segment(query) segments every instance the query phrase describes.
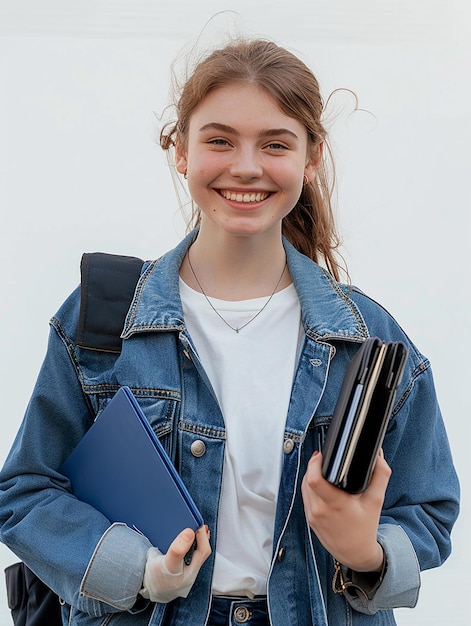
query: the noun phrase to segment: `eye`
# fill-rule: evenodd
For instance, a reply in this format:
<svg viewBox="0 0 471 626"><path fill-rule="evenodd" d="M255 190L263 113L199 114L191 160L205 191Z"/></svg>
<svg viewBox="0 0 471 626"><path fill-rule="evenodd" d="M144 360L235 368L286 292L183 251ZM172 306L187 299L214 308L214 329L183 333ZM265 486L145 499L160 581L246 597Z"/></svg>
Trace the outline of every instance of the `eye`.
<svg viewBox="0 0 471 626"><path fill-rule="evenodd" d="M273 142L266 145L265 148L272 151L279 151L286 150L288 149L286 145L277 142Z"/></svg>
<svg viewBox="0 0 471 626"><path fill-rule="evenodd" d="M220 138L215 138L207 141L208 144L213 145L217 147L225 147L230 145L228 141L224 139Z"/></svg>

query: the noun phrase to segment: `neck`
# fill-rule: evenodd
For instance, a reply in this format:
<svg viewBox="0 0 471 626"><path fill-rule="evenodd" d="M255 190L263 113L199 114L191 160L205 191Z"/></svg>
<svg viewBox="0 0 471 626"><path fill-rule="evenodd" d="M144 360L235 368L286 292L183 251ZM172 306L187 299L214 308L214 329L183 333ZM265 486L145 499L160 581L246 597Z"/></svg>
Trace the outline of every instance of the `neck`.
<svg viewBox="0 0 471 626"><path fill-rule="evenodd" d="M189 286L198 291L203 291L208 296L226 300L240 300L270 296L279 281L276 291L283 289L292 282L287 269L282 273L286 263L285 253L280 236L276 245L265 246L264 242L242 237L231 237L223 241L215 240L207 241L200 231L196 240L191 247L182 265L180 273L182 278ZM188 261L188 255L190 259L193 272Z"/></svg>

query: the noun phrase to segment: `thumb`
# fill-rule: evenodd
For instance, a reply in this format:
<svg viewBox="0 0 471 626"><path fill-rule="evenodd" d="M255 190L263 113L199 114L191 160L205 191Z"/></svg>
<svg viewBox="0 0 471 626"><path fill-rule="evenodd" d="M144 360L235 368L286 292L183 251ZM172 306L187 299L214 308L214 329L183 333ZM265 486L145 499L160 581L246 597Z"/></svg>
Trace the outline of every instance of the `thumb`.
<svg viewBox="0 0 471 626"><path fill-rule="evenodd" d="M168 570L172 574L180 574L183 570L183 559L195 540L195 532L189 528L187 528L180 532L180 533L171 544L165 556L165 564Z"/></svg>

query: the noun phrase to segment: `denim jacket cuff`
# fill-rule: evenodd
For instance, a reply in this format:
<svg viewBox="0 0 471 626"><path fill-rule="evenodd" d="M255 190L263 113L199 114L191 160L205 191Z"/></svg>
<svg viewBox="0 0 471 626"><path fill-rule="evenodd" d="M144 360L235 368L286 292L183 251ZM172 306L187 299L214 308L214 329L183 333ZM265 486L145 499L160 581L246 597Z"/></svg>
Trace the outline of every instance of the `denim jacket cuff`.
<svg viewBox="0 0 471 626"><path fill-rule="evenodd" d="M116 610L132 610L135 605L139 591L142 585L147 552L151 545L146 537L121 523L114 523L102 536L91 558L81 584L78 609L93 615L99 615L103 613L103 609L100 605L104 603Z"/></svg>
<svg viewBox="0 0 471 626"><path fill-rule="evenodd" d="M362 613L373 614L380 610L385 610L403 607L413 608L417 602L420 585L420 572L417 558L409 538L401 526L390 524L381 524L378 530L378 541L381 545L386 555L382 572L378 574L360 574L347 569L342 566L341 573L345 598L354 609Z"/></svg>
<svg viewBox="0 0 471 626"><path fill-rule="evenodd" d="M333 582L333 590L337 593L349 593L354 596L360 593L369 600L372 600L377 590L383 581L387 568L387 561L385 553L381 570L377 572L357 572L345 567L336 560L334 563L335 572Z"/></svg>

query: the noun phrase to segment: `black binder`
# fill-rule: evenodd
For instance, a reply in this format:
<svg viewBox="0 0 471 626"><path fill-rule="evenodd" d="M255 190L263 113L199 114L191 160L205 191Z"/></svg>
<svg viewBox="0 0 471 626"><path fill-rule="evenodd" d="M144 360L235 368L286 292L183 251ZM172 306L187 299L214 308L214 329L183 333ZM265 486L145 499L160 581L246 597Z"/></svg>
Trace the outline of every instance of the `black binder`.
<svg viewBox="0 0 471 626"><path fill-rule="evenodd" d="M351 493L361 493L367 488L387 427L396 391L401 379L408 351L403 342L391 342L387 343L376 337L369 337L362 345L348 366L324 445L323 454L323 475L329 482Z"/></svg>

